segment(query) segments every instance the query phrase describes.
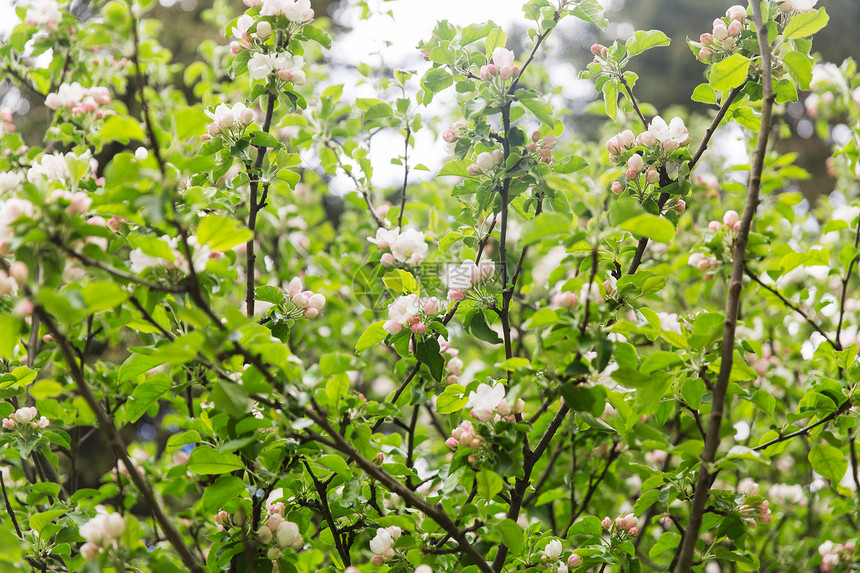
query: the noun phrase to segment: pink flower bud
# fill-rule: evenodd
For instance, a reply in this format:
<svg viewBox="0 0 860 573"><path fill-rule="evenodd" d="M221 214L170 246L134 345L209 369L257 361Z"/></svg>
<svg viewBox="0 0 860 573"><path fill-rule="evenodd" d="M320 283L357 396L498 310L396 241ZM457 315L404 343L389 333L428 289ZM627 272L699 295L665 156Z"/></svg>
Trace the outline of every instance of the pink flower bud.
<svg viewBox="0 0 860 573"><path fill-rule="evenodd" d="M466 169L468 174L474 176L480 175L482 173L481 169L478 165L474 164L470 164Z"/></svg>
<svg viewBox="0 0 860 573"><path fill-rule="evenodd" d="M66 208L66 212L71 215L77 215L82 214L88 210L92 203L92 200L86 192L79 191L73 194L70 200L70 205Z"/></svg>
<svg viewBox="0 0 860 573"><path fill-rule="evenodd" d="M737 20L733 20L728 27L728 31L731 36L738 36L743 29L743 25L742 22Z"/></svg>
<svg viewBox="0 0 860 573"><path fill-rule="evenodd" d="M402 324L392 320L387 320L383 325L383 329L390 334L394 335L399 333L404 329Z"/></svg>
<svg viewBox="0 0 860 573"><path fill-rule="evenodd" d="M634 536L638 535L639 531L639 528L635 526L633 527L631 527L629 531L630 535Z"/></svg>
<svg viewBox="0 0 860 573"><path fill-rule="evenodd" d="M290 282L288 288L288 294L291 298L303 292L303 283L299 277L294 277Z"/></svg>
<svg viewBox="0 0 860 573"><path fill-rule="evenodd" d="M91 561L96 560L101 550L95 543L90 542L86 542L81 546L80 551L81 556L87 561Z"/></svg>
<svg viewBox="0 0 860 573"><path fill-rule="evenodd" d="M444 141L448 143L453 143L457 141L458 137L455 131L451 129L448 129L442 132L441 136Z"/></svg>
<svg viewBox="0 0 860 573"><path fill-rule="evenodd" d="M582 565L583 561L580 555L576 554L577 553L572 553L567 560L567 564L569 568L576 568Z"/></svg>
<svg viewBox="0 0 860 573"><path fill-rule="evenodd" d="M654 169L649 169L646 175L646 180L651 184L655 184L659 183L660 175L658 171Z"/></svg>
<svg viewBox="0 0 860 573"><path fill-rule="evenodd" d="M13 314L18 317L21 318L32 315L34 309L34 305L30 300L26 299L21 299L16 305L13 310Z"/></svg>
<svg viewBox="0 0 860 573"><path fill-rule="evenodd" d="M628 159L627 165L628 167L628 172L633 172L637 175L642 172L645 168L644 160L641 155L635 154Z"/></svg>
<svg viewBox="0 0 860 573"><path fill-rule="evenodd" d="M312 319L319 315L319 310L315 308L309 307L305 309L303 313L303 317L307 319Z"/></svg>
<svg viewBox="0 0 860 573"><path fill-rule="evenodd" d="M708 61L712 58L713 54L712 50L706 47L704 47L698 51L698 57L703 61Z"/></svg>
<svg viewBox="0 0 860 573"><path fill-rule="evenodd" d="M704 33L700 35L700 42L705 45L711 44L713 41L713 36L708 33Z"/></svg>
<svg viewBox="0 0 860 573"><path fill-rule="evenodd" d="M459 302L465 299L465 294L460 290L454 289L450 289L448 292L447 298L450 300Z"/></svg>
<svg viewBox="0 0 860 573"><path fill-rule="evenodd" d="M656 136L650 131L646 131L637 136L637 143L642 146L646 147L650 147L654 146L657 142Z"/></svg>
<svg viewBox="0 0 860 573"><path fill-rule="evenodd" d="M230 44L230 49L231 55L235 56L239 54L244 48L242 44L237 41L232 41Z"/></svg>
<svg viewBox="0 0 860 573"><path fill-rule="evenodd" d="M320 310L323 308L326 302L324 295L318 293L314 293L309 297L308 302L308 307L313 309Z"/></svg>
<svg viewBox="0 0 860 573"><path fill-rule="evenodd" d="M453 437L449 437L445 442L445 445L450 448L453 449L457 449L459 445L459 441Z"/></svg>
<svg viewBox="0 0 860 573"><path fill-rule="evenodd" d="M535 152L537 151L538 147L537 143L533 142L531 142L526 145L526 148L528 151Z"/></svg>
<svg viewBox="0 0 860 573"><path fill-rule="evenodd" d="M715 25L713 29L713 37L718 41L722 41L729 37L729 32L727 28L724 23L720 20L719 25Z"/></svg>
<svg viewBox="0 0 860 573"><path fill-rule="evenodd" d="M728 227L733 227L739 220L739 216L737 212L733 210L730 210L725 212L723 219L723 224Z"/></svg>
<svg viewBox="0 0 860 573"><path fill-rule="evenodd" d="M616 154L616 155L622 151L620 143L618 140L618 136L616 135L609 139L605 144L608 151L612 154Z"/></svg>
<svg viewBox="0 0 860 573"><path fill-rule="evenodd" d="M411 331L415 334L422 334L426 331L426 327L424 324L418 323L417 324L413 324L411 327Z"/></svg>
<svg viewBox="0 0 860 573"><path fill-rule="evenodd" d="M721 41L721 47L725 50L730 50L735 46L736 42L735 38L733 37L727 37L727 38Z"/></svg>
<svg viewBox="0 0 860 573"><path fill-rule="evenodd" d="M260 39L264 40L270 37L272 32L272 28L270 23L266 21L260 21L256 27L256 34Z"/></svg>
<svg viewBox="0 0 860 573"><path fill-rule="evenodd" d="M19 285L21 285L27 282L29 274L29 270L26 264L20 261L16 261L10 265L9 274Z"/></svg>
<svg viewBox="0 0 860 573"><path fill-rule="evenodd" d="M621 182L615 181L617 182L613 182L611 186L611 190L614 194L618 195L624 191L625 187Z"/></svg>
<svg viewBox="0 0 860 573"><path fill-rule="evenodd" d="M606 516L601 522L601 524L603 528L608 530L611 526L612 525L612 521L610 517Z"/></svg>

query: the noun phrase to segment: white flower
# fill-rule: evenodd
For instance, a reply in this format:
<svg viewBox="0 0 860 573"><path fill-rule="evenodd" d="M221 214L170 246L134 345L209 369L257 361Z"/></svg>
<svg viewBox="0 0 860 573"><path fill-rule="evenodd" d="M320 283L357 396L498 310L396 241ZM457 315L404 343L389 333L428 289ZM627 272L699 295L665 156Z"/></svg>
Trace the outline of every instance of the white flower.
<svg viewBox="0 0 860 573"><path fill-rule="evenodd" d="M446 278L446 284L449 288L464 291L470 289L472 286L481 282L482 276L481 270L471 259L467 259L458 266L454 266L448 267Z"/></svg>
<svg viewBox="0 0 860 573"><path fill-rule="evenodd" d="M232 30L232 35L238 40L247 39L248 31L254 22L253 18L245 13L237 21L236 26Z"/></svg>
<svg viewBox="0 0 860 573"><path fill-rule="evenodd" d="M248 62L247 66L250 77L254 80L260 80L265 78L273 72L275 63L273 58L270 56L265 54L255 53Z"/></svg>
<svg viewBox="0 0 860 573"><path fill-rule="evenodd" d="M470 414L475 418L482 421L489 421L501 402L505 397L505 387L501 384L497 384L492 387L482 382L478 387L476 391L470 392L469 399L469 405L472 409Z"/></svg>
<svg viewBox="0 0 860 573"><path fill-rule="evenodd" d="M738 484L737 489L738 493L743 493L747 496L756 496L759 490L759 486L756 482L749 478L745 478Z"/></svg>
<svg viewBox="0 0 860 573"><path fill-rule="evenodd" d="M11 172L0 172L0 193L3 193L17 189L24 180L23 174L19 172Z"/></svg>
<svg viewBox="0 0 860 573"><path fill-rule="evenodd" d="M311 9L310 0L262 0L262 5L260 14L263 16L271 16L284 15L290 22L299 23L306 23L313 19L315 12Z"/></svg>
<svg viewBox="0 0 860 573"><path fill-rule="evenodd" d="M376 233L376 238L369 238L369 241L375 243L381 250L388 250L397 240L399 236L399 228L391 229L379 228Z"/></svg>
<svg viewBox="0 0 860 573"><path fill-rule="evenodd" d="M561 555L562 551L562 545L560 540L556 539L552 539L547 545L544 550L544 552L548 560L554 560L558 559Z"/></svg>
<svg viewBox="0 0 860 573"><path fill-rule="evenodd" d="M424 233L413 229L405 229L397 238L391 246L392 253L397 261L410 266L417 266L423 261L429 248L424 238Z"/></svg>
<svg viewBox="0 0 860 573"><path fill-rule="evenodd" d="M392 547L393 543L392 537L386 529L378 528L376 535L370 542L370 548L373 553L380 555Z"/></svg>
<svg viewBox="0 0 860 573"><path fill-rule="evenodd" d="M673 332L678 334L682 334L681 326L676 313L664 313L660 312L658 316L660 320L661 330Z"/></svg>
<svg viewBox="0 0 860 573"><path fill-rule="evenodd" d="M146 254L139 248L130 251L129 256L129 268L132 273L139 274L148 268L162 266L167 262L165 260L160 258L151 256Z"/></svg>
<svg viewBox="0 0 860 573"><path fill-rule="evenodd" d="M419 297L414 294L398 297L389 307L389 319L394 322L399 324L403 324L418 313L422 306Z"/></svg>
<svg viewBox="0 0 860 573"><path fill-rule="evenodd" d="M818 0L776 0L783 3L780 8L783 11L787 11L794 10L800 12L808 12L816 5Z"/></svg>
<svg viewBox="0 0 860 573"><path fill-rule="evenodd" d="M279 545L283 547L291 547L295 549L300 548L303 543L302 537L299 533L297 524L291 522L284 521L279 526L276 533Z"/></svg>
<svg viewBox="0 0 860 573"><path fill-rule="evenodd" d="M42 26L49 30L53 30L61 18L61 14L58 3L54 0L38 0L33 7L29 8L25 15L25 23L31 26Z"/></svg>
<svg viewBox="0 0 860 573"><path fill-rule="evenodd" d="M655 116L649 126L648 130L662 145L665 150L670 152L675 150L690 143L690 137L682 119L677 117L673 118L668 125L660 116Z"/></svg>
<svg viewBox="0 0 860 573"><path fill-rule="evenodd" d="M39 163L33 164L27 172L27 179L30 183L34 183L43 177L50 181L63 181L68 180L71 176L66 158L60 153L50 154L43 155Z"/></svg>
<svg viewBox="0 0 860 573"><path fill-rule="evenodd" d="M513 74L514 68L513 63L514 57L514 53L510 50L500 47L494 49L492 56L493 63L498 69L499 75L504 79L510 78Z"/></svg>

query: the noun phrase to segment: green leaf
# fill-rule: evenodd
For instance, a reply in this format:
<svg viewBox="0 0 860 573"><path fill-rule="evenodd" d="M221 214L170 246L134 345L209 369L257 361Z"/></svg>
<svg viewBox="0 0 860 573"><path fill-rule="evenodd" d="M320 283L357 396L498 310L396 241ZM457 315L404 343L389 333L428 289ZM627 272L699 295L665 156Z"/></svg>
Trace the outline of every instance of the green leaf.
<svg viewBox="0 0 860 573"><path fill-rule="evenodd" d="M793 39L809 37L825 27L829 21L829 16L823 6L821 9L796 14L792 17L785 29L783 35L784 39Z"/></svg>
<svg viewBox="0 0 860 573"><path fill-rule="evenodd" d="M602 91L604 98L604 108L608 117L614 121L616 119L617 111L618 87L614 80L609 80L604 83L602 87Z"/></svg>
<svg viewBox="0 0 860 573"><path fill-rule="evenodd" d="M524 224L520 240L520 245L525 246L533 244L547 237L555 235L566 234L570 231L572 219L570 215L553 212L543 212Z"/></svg>
<svg viewBox="0 0 860 573"><path fill-rule="evenodd" d="M128 298L128 294L118 284L107 281L97 281L89 284L82 289L81 294L87 306L87 313L91 314L111 309L119 305Z"/></svg>
<svg viewBox="0 0 860 573"><path fill-rule="evenodd" d="M338 403L341 398L345 395L349 389L350 383L348 374L340 373L331 377L326 383L326 394L329 400L329 405L334 405Z"/></svg>
<svg viewBox="0 0 860 573"><path fill-rule="evenodd" d="M670 45L670 40L663 31L655 30L650 30L646 31L636 31L632 37L627 40L626 44L628 55L633 56L654 47Z"/></svg>
<svg viewBox="0 0 860 573"><path fill-rule="evenodd" d="M839 449L827 444L818 444L813 447L809 453L808 458L813 468L817 473L830 480L834 487L838 485L847 471L848 463L844 455Z"/></svg>
<svg viewBox="0 0 860 573"><path fill-rule="evenodd" d="M437 93L447 88L453 84L454 77L443 69L439 68L431 68L424 76L421 81L422 87L432 93Z"/></svg>
<svg viewBox="0 0 860 573"><path fill-rule="evenodd" d="M8 359L13 358L13 348L17 345L20 332L23 321L15 316L8 315L0 316L0 357Z"/></svg>
<svg viewBox="0 0 860 573"><path fill-rule="evenodd" d="M281 142L271 134L266 132L257 130L251 133L251 144L258 147L264 147L276 149L283 146Z"/></svg>
<svg viewBox="0 0 860 573"><path fill-rule="evenodd" d="M134 353L124 361L119 370L117 382L121 384L166 362L162 359L143 354Z"/></svg>
<svg viewBox="0 0 860 573"><path fill-rule="evenodd" d="M172 381L169 377L162 375L151 377L134 389L126 405L125 416L125 424L136 422L149 408L154 403L165 393L172 388Z"/></svg>
<svg viewBox="0 0 860 573"><path fill-rule="evenodd" d="M282 290L276 286L272 285L263 285L255 288L255 299L261 301L277 305L286 302L286 296Z"/></svg>
<svg viewBox="0 0 860 573"><path fill-rule="evenodd" d="M720 91L728 90L739 86L745 82L747 77L750 64L750 59L737 53L713 65L709 75L709 81L715 90Z"/></svg>
<svg viewBox="0 0 860 573"><path fill-rule="evenodd" d="M683 359L678 354L664 351L658 351L648 356L648 357L643 363L640 369L642 373L646 374L682 363Z"/></svg>
<svg viewBox="0 0 860 573"><path fill-rule="evenodd" d="M603 8L598 0L582 0L571 10L571 14L584 21L592 24L602 30L606 29L608 25L608 21L603 15Z"/></svg>
<svg viewBox="0 0 860 573"><path fill-rule="evenodd" d="M523 534L522 530L518 524L510 518L507 518L500 522L497 527L501 534L503 542L510 550L511 554L515 556L521 552L523 547Z"/></svg>
<svg viewBox="0 0 860 573"><path fill-rule="evenodd" d="M227 412L232 418L240 418L250 410L250 401L244 389L237 384L223 380L216 380L212 388L211 399L218 411Z"/></svg>
<svg viewBox="0 0 860 573"><path fill-rule="evenodd" d="M667 220L655 215L648 213L643 213L633 218L623 222L620 226L621 229L628 231L639 237L646 237L655 241L663 243L669 243L674 236L675 230L674 226Z"/></svg>
<svg viewBox="0 0 860 573"><path fill-rule="evenodd" d="M501 28L493 28L487 35L485 42L485 47L488 60L491 58L493 52L496 48L505 46L506 42L506 34Z"/></svg>
<svg viewBox="0 0 860 573"><path fill-rule="evenodd" d="M568 533L569 536L575 534L582 534L595 536L602 534L602 528L600 520L594 516L587 516L576 521L571 527Z"/></svg>
<svg viewBox="0 0 860 573"><path fill-rule="evenodd" d="M478 494L480 498L487 500L488 502L492 501L495 496L503 490L503 480L499 475L492 471L484 469L480 471L477 475Z"/></svg>
<svg viewBox="0 0 860 573"><path fill-rule="evenodd" d="M208 446L199 446L191 452L188 464L188 470L194 473L206 475L214 475L228 473L234 471L243 469L244 465L239 457L231 453L222 453Z"/></svg>
<svg viewBox="0 0 860 573"><path fill-rule="evenodd" d="M794 80L798 82L798 86L803 90L808 90L812 79L812 71L814 60L809 56L800 52L795 51L787 53L782 59L788 70L789 74Z"/></svg>
<svg viewBox="0 0 860 573"><path fill-rule="evenodd" d="M29 523L30 528L40 534L45 527L59 517L65 514L65 510L51 510L39 513L30 516Z"/></svg>
<svg viewBox="0 0 860 573"><path fill-rule="evenodd" d="M649 551L649 556L652 560L654 559L667 550L672 550L676 548L680 542L681 538L680 534L674 531L665 531L660 537Z"/></svg>
<svg viewBox="0 0 860 573"><path fill-rule="evenodd" d="M436 412L442 414L448 414L460 411L468 402L468 398L463 396L465 391L464 387L458 384L451 384L446 387L444 392L437 397L436 402Z"/></svg>
<svg viewBox="0 0 860 573"><path fill-rule="evenodd" d="M717 94L713 87L710 84L704 83L699 85L695 88L691 98L694 101L709 104L716 104L717 100Z"/></svg>
<svg viewBox="0 0 860 573"><path fill-rule="evenodd" d="M102 141L117 141L126 144L131 140L145 141L146 137L138 121L131 117L124 115L111 115L107 119L99 132L99 136Z"/></svg>
<svg viewBox="0 0 860 573"><path fill-rule="evenodd" d="M384 276L382 280L386 287L398 293L411 294L419 294L419 286L417 281L413 275L407 271L400 269L395 269Z"/></svg>
<svg viewBox="0 0 860 573"><path fill-rule="evenodd" d="M376 345L384 340L388 333L382 328L386 321L383 320L370 324L361 335L355 346L355 352L359 355L369 348Z"/></svg>
<svg viewBox="0 0 860 573"><path fill-rule="evenodd" d="M465 326L473 335L479 339L492 344L499 344L503 341L496 332L488 325L483 311L479 311L474 313L468 321Z"/></svg>
<svg viewBox="0 0 860 573"><path fill-rule="evenodd" d="M314 461L324 467L332 471L345 480L349 480L351 473L347 464L340 456L334 455L326 455L316 458Z"/></svg>
<svg viewBox="0 0 860 573"><path fill-rule="evenodd" d="M246 484L239 478L234 476L221 476L215 480L215 482L205 488L202 498L203 509L208 513L216 513L228 503L245 492L247 488Z"/></svg>
<svg viewBox="0 0 860 573"><path fill-rule="evenodd" d="M553 116L553 107L541 97L526 97L525 93L520 95L520 103L529 110L544 124L551 128L554 126L555 120Z"/></svg>
<svg viewBox="0 0 860 573"><path fill-rule="evenodd" d="M561 158L551 166L556 173L569 174L578 171L588 166L588 162L580 156L576 155L570 155Z"/></svg>
<svg viewBox="0 0 860 573"><path fill-rule="evenodd" d="M433 337L429 337L422 340L418 341L415 347L415 356L419 361L427 366L430 373L436 381L441 381L444 370L444 358L441 356L439 342Z"/></svg>
<svg viewBox="0 0 860 573"><path fill-rule="evenodd" d="M199 223L196 235L201 246L206 246L215 251L227 251L238 245L245 243L254 238L254 232L244 227L234 218L220 215L210 214Z"/></svg>

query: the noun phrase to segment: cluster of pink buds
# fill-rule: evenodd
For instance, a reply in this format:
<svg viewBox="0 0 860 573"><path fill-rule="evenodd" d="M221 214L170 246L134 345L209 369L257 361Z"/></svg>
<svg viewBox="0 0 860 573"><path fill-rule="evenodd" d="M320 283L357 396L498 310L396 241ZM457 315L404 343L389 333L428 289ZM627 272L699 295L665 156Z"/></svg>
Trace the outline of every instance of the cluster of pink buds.
<svg viewBox="0 0 860 573"><path fill-rule="evenodd" d="M633 513L628 513L628 514L617 517L614 521L616 531L621 532L627 532L629 535L634 536L638 535L639 531L638 524L638 520ZM607 516L602 522L603 527L608 529L607 524L609 519Z"/></svg>
<svg viewBox="0 0 860 573"><path fill-rule="evenodd" d="M736 46L741 32L745 29L746 9L739 5L735 5L726 10L726 18L714 19L712 33L704 33L700 35L700 42L690 42L698 51L698 58L706 63L711 60L715 54L724 55L730 54Z"/></svg>
<svg viewBox="0 0 860 573"><path fill-rule="evenodd" d="M207 134L201 135L201 140L207 140L212 137L219 136L225 137L231 139L241 134L254 120L255 115L253 110L247 107L242 103L234 104L232 107L222 103L217 106L213 111L205 111L206 115L213 121L207 127Z"/></svg>
<svg viewBox="0 0 860 573"><path fill-rule="evenodd" d="M444 130L441 134L441 138L445 142L446 152L452 155L455 151L456 143L461 136L466 126L465 122L461 121L458 121L453 123L449 129Z"/></svg>
<svg viewBox="0 0 860 573"><path fill-rule="evenodd" d="M5 296L12 293L16 285L21 286L27 281L29 274L29 270L25 263L17 261L10 265L8 276L4 271L0 270L0 296Z"/></svg>
<svg viewBox="0 0 860 573"><path fill-rule="evenodd" d="M561 291L551 296L552 303L562 308L570 309L576 306L578 302L578 299L576 293L569 291Z"/></svg>
<svg viewBox="0 0 860 573"><path fill-rule="evenodd" d="M608 56L608 48L600 44L594 43L590 49L591 53L595 56L595 61L598 61L598 57L604 59Z"/></svg>
<svg viewBox="0 0 860 573"><path fill-rule="evenodd" d="M253 33L251 30L255 22L251 16L244 14L237 20L236 25L232 29L232 34L235 40L230 43L231 55L238 55L243 49L251 49L254 41L257 40L266 41L272 34L272 28L270 22L261 19L257 24Z"/></svg>
<svg viewBox="0 0 860 573"><path fill-rule="evenodd" d="M708 229L712 232L717 233L723 226L736 232L740 229L740 222L738 213L733 210L729 210L724 213L722 224L718 221L711 221L708 226Z"/></svg>
<svg viewBox="0 0 860 573"><path fill-rule="evenodd" d="M610 138L605 145L610 154L610 159L614 162L618 162L618 156L634 148L637 144L635 136L631 130L626 130Z"/></svg>
<svg viewBox="0 0 860 573"><path fill-rule="evenodd" d="M9 417L2 420L2 427L9 430L22 430L27 433L36 430L48 428L50 421L44 416L39 417L37 407L22 407L9 415Z"/></svg>
<svg viewBox="0 0 860 573"><path fill-rule="evenodd" d="M11 110L4 107L0 107L0 137L5 133L15 132L16 128L13 122L13 114Z"/></svg>
<svg viewBox="0 0 860 573"><path fill-rule="evenodd" d="M500 165L501 165L504 159L504 152L500 149L496 149L491 152L483 152L477 155L475 162L467 167L467 172L471 175L475 176L492 171Z"/></svg>
<svg viewBox="0 0 860 573"><path fill-rule="evenodd" d="M840 564L843 561L850 561L855 551L856 547L854 542L849 542L845 544L837 544L827 540L819 546L818 550L819 554L822 558L822 564L821 569L824 571L829 571Z"/></svg>
<svg viewBox="0 0 860 573"><path fill-rule="evenodd" d="M60 85L57 93L48 94L45 101L45 106L52 110L63 109L69 110L74 114L79 114L96 112L97 117L102 117L108 113L100 108L111 103L111 95L106 87L96 87L86 88L75 82L70 84L66 83Z"/></svg>
<svg viewBox="0 0 860 573"><path fill-rule="evenodd" d="M493 260L489 259L484 259L477 263L470 259L466 259L460 265L449 267L446 276L446 281L449 288L448 295L448 300L461 301L466 298L466 292L470 289L478 286L491 280L495 274L495 264Z"/></svg>
<svg viewBox="0 0 860 573"><path fill-rule="evenodd" d="M59 201L66 204L65 212L70 215L81 215L87 212L92 204L92 199L85 191L70 192L64 189L55 189L47 198L46 203L51 204Z"/></svg>
<svg viewBox="0 0 860 573"><path fill-rule="evenodd" d="M303 283L299 277L295 277L290 282L288 288L288 295L292 303L303 318L312 319L316 317L324 306L326 302L324 295L307 290L304 290Z"/></svg>
<svg viewBox="0 0 860 573"><path fill-rule="evenodd" d="M446 366L447 382L452 384L458 382L464 365L463 361L458 357L459 353L458 349L451 347L449 342L443 339L440 343L440 352L449 356ZM426 304L425 306L425 313L426 311Z"/></svg>
<svg viewBox="0 0 860 573"><path fill-rule="evenodd" d="M716 268L719 264L716 257L703 254L699 252L695 252L690 255L688 262L689 265L701 271L707 271Z"/></svg>
<svg viewBox="0 0 860 573"><path fill-rule="evenodd" d="M519 66L513 65L514 53L507 49L500 47L494 49L492 56L492 63L481 67L479 74L484 81L490 81L495 77L499 77L504 81L519 73Z"/></svg>
<svg viewBox="0 0 860 573"><path fill-rule="evenodd" d="M374 555L371 559L371 564L375 566L380 566L390 561L394 558L395 554L393 547L394 543L400 538L402 532L400 527L396 526L390 526L386 528L378 528L375 537L369 542L370 548Z"/></svg>
<svg viewBox="0 0 860 573"><path fill-rule="evenodd" d="M443 308L440 300L434 296L422 301L415 293L403 296L398 297L389 306L389 319L383 325L383 329L390 334L395 335L399 333L408 326L413 334L424 334L426 330L426 319L439 313Z"/></svg>
<svg viewBox="0 0 860 573"><path fill-rule="evenodd" d="M552 150L556 147L558 138L554 135L549 135L542 137L539 131L534 131L531 137L531 141L525 146L529 151L539 153L542 162L550 163L552 159Z"/></svg>
<svg viewBox="0 0 860 573"><path fill-rule="evenodd" d="M125 524L122 516L116 513L109 514L105 513L98 513L97 515L79 528L79 533L86 541L80 550L81 555L88 561L94 560L104 551L117 546L124 532Z"/></svg>
<svg viewBox="0 0 860 573"><path fill-rule="evenodd" d="M263 545L268 544L275 540L278 545L270 547L267 554L270 559L279 559L283 554L283 548L298 550L303 547L304 541L297 524L284 519L285 506L283 502L266 503L269 515L268 520L257 530L257 538ZM282 490L274 490L282 495Z"/></svg>
<svg viewBox="0 0 860 573"><path fill-rule="evenodd" d="M739 510L743 516L749 520L750 526L754 528L757 527L758 523L769 524L771 520L771 513L768 500L764 499L758 505L751 505L745 504L740 506Z"/></svg>
<svg viewBox="0 0 860 573"><path fill-rule="evenodd" d="M474 449L478 448L482 440L480 436L476 433L471 421L466 420L452 430L452 436L445 441L446 446L455 450L460 447Z"/></svg>

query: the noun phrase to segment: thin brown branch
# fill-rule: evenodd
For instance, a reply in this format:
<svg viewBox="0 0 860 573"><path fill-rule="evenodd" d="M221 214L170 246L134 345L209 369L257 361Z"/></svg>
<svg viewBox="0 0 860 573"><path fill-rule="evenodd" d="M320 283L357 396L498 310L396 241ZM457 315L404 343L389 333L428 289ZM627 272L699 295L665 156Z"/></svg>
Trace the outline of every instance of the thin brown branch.
<svg viewBox="0 0 860 573"><path fill-rule="evenodd" d="M749 177L746 202L737 236L734 243L734 257L727 297L721 354L720 370L713 396L708 428L700 463L688 525L678 553L677 573L691 573L694 557L705 508L708 500L712 473L711 465L718 449L729 380L734 358L735 335L746 264L746 249L753 218L758 205L762 174L770 131L773 101L772 67L770 46L767 29L762 19L761 7L758 1L751 0L752 18L755 24L761 54L763 88L761 118L761 125Z"/></svg>

